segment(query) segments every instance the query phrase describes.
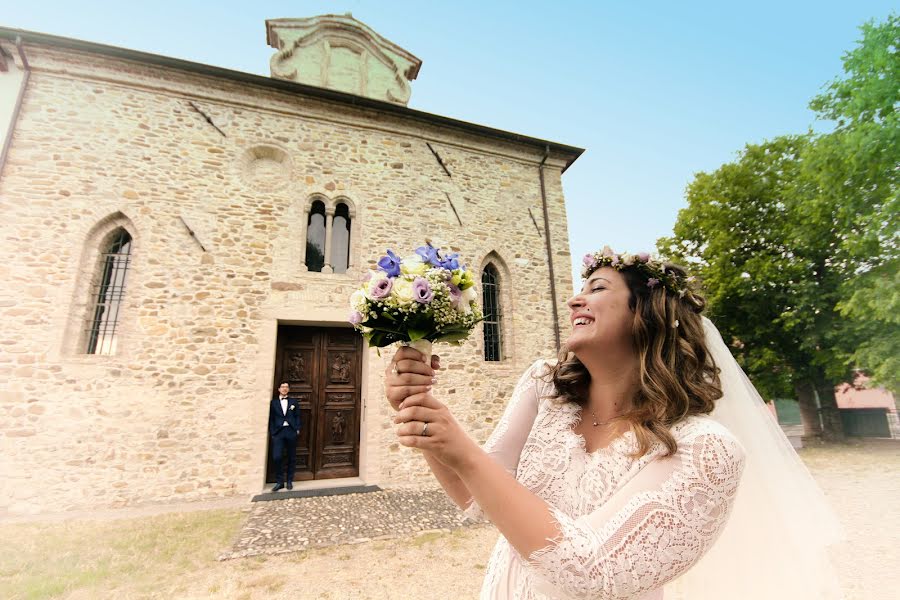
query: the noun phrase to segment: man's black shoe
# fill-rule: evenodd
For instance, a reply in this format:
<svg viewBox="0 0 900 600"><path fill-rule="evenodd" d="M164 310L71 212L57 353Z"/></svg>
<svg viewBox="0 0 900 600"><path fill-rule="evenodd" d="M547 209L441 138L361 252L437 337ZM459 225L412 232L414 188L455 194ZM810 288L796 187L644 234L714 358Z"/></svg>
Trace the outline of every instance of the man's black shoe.
<svg viewBox="0 0 900 600"><path fill-rule="evenodd" d="M293 488L293 483L289 481L286 486L287 490L292 490Z"/></svg>
<svg viewBox="0 0 900 600"><path fill-rule="evenodd" d="M272 488L271 492L276 492L284 488L284 484L280 483L278 483Z"/></svg>

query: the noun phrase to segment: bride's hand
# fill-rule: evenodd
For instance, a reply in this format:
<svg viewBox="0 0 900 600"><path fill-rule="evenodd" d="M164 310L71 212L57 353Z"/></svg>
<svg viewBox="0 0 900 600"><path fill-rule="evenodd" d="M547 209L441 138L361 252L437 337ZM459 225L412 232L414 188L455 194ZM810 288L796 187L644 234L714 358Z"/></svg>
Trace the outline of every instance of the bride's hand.
<svg viewBox="0 0 900 600"><path fill-rule="evenodd" d="M461 427L445 405L434 398L430 391L409 396L400 405L400 409L394 419L394 423L399 425L396 431L400 444L429 452L442 463L457 470L473 452L478 452L479 448Z"/></svg>
<svg viewBox="0 0 900 600"><path fill-rule="evenodd" d="M440 358L433 354L430 367L423 361L424 357L420 352L410 347L403 346L398 349L385 371L385 393L390 404L395 411L406 398L413 395L430 391L435 379L436 370L440 368Z"/></svg>

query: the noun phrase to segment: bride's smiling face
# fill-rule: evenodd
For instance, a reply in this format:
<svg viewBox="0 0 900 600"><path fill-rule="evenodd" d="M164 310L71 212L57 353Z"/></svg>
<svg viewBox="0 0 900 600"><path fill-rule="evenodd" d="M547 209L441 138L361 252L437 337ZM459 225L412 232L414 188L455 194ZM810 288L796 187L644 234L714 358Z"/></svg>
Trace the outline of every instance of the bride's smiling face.
<svg viewBox="0 0 900 600"><path fill-rule="evenodd" d="M584 283L581 292L569 299L570 318L573 328L567 342L567 348L582 360L591 354L600 353L630 351L632 347L632 332L633 313L629 305L631 293L625 278L617 270L607 267L603 267L593 272Z"/></svg>

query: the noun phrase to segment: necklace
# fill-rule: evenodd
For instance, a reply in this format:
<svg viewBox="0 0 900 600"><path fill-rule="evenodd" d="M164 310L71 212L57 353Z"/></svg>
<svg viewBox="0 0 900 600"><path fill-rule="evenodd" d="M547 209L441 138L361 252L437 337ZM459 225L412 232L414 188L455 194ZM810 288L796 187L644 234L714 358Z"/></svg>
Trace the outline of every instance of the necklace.
<svg viewBox="0 0 900 600"><path fill-rule="evenodd" d="M598 421L597 417L594 411L590 410L592 417L593 417L592 422L592 426L596 427L600 426L604 426L609 424L616 420L617 417L604 421Z"/></svg>

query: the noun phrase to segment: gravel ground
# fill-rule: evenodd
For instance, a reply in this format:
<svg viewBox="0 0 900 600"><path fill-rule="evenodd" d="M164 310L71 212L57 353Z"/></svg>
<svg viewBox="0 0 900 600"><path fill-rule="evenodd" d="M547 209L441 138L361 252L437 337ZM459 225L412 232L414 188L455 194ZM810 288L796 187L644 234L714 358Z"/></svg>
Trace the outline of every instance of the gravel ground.
<svg viewBox="0 0 900 600"><path fill-rule="evenodd" d="M428 532L447 533L463 526L464 520L459 510L439 487L424 489L400 489L319 497L282 499L255 503L233 547L219 556L221 560L283 553L320 547L362 543L374 540L399 538Z"/></svg>
<svg viewBox="0 0 900 600"><path fill-rule="evenodd" d="M801 455L836 510L845 528L847 540L833 548L831 554L845 593L845 600L885 600L897 598L900 588L900 509L900 440L872 440L864 442L855 441L843 446L827 446L802 450Z"/></svg>
<svg viewBox="0 0 900 600"><path fill-rule="evenodd" d="M476 598L486 562L497 535L492 526L479 525L451 531L435 531L389 540L379 540L274 556L260 556L220 562L226 569L214 569L193 580L189 586L180 585L173 595L185 598L221 597L246 599L265 598L395 599L422 596L430 600ZM896 508L900 495L900 441L854 441L845 445L805 448L801 455L839 513L848 534L848 540L834 549L833 555L847 600L884 600L896 598L896 590L900 588L900 571L896 568L900 555L897 544L900 527L900 515Z"/></svg>

